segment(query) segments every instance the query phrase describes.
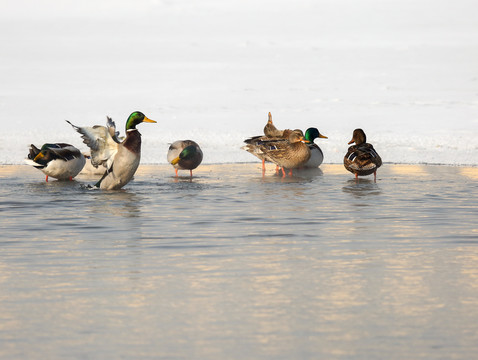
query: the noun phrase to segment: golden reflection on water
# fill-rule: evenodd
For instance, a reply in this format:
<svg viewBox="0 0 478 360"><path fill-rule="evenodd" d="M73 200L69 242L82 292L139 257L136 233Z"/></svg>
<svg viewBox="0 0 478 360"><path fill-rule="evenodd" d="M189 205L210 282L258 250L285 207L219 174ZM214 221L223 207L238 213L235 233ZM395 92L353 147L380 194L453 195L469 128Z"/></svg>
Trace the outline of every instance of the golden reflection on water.
<svg viewBox="0 0 478 360"><path fill-rule="evenodd" d="M457 256L457 259L461 265L461 273L463 276L462 282L465 287L474 289L478 291L478 267L475 265L478 264L478 254L474 250L476 249L473 247L464 247L459 249L461 254ZM478 297L474 297L471 299L469 298L465 301L469 302L473 302L474 304L478 304Z"/></svg>
<svg viewBox="0 0 478 360"><path fill-rule="evenodd" d="M324 174L337 175L343 175L350 174L345 168L343 164L322 164L320 167L324 173Z"/></svg>
<svg viewBox="0 0 478 360"><path fill-rule="evenodd" d="M369 179L364 179L361 178L357 179L351 179L347 181L347 185L342 187L342 192L352 194L356 199L364 198L368 198L372 196L376 196L381 194L381 190L378 184L376 184L373 180Z"/></svg>
<svg viewBox="0 0 478 360"><path fill-rule="evenodd" d="M394 174L400 175L415 176L421 177L428 176L429 174L422 165L404 165L396 164L394 165L389 167L389 171Z"/></svg>
<svg viewBox="0 0 478 360"><path fill-rule="evenodd" d="M389 256L384 259L385 262L383 295L383 305L399 316L409 316L418 317L421 322L426 322L426 317L430 317L434 310L444 307L443 302L438 298L432 295L431 285L428 279L434 275L434 269L432 261L429 257L424 254L423 250L418 249L414 251L399 253L393 256Z"/></svg>
<svg viewBox="0 0 478 360"><path fill-rule="evenodd" d="M474 180L478 180L478 167L465 167L461 168L458 168L458 171L460 175L470 178Z"/></svg>

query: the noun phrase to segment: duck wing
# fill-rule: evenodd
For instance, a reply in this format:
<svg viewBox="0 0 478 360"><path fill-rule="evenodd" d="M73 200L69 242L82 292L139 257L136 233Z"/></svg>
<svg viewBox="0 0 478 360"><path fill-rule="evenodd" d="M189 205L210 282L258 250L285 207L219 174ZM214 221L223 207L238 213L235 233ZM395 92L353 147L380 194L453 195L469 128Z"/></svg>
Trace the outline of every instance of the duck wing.
<svg viewBox="0 0 478 360"><path fill-rule="evenodd" d="M273 162L269 155L269 153L278 151L289 144L288 140L281 138L272 138L264 136L254 136L243 141L248 145L243 146L242 148L255 156L260 159L266 161Z"/></svg>
<svg viewBox="0 0 478 360"><path fill-rule="evenodd" d="M92 127L79 127L66 120L78 133L80 133L84 143L91 149L91 162L93 166L98 167L99 165L103 165L108 169L110 169L113 163L115 155L118 151L118 143L111 135L111 131L115 132L115 128L96 125Z"/></svg>
<svg viewBox="0 0 478 360"><path fill-rule="evenodd" d="M283 141L266 141L259 144L259 148L262 153L266 155L266 157L274 159L280 159L286 157L290 149L289 150L290 143L285 140Z"/></svg>
<svg viewBox="0 0 478 360"><path fill-rule="evenodd" d="M110 134L110 135L115 142L119 144L121 143L121 141L119 137L119 131L116 131L116 127L115 123L112 119L111 117L107 116L107 127Z"/></svg>
<svg viewBox="0 0 478 360"><path fill-rule="evenodd" d="M69 144L61 143L59 144L54 144L57 146L51 146L47 149L53 154L53 159L61 159L66 161L75 159L80 157L83 156L79 150L75 147Z"/></svg>
<svg viewBox="0 0 478 360"><path fill-rule="evenodd" d="M344 164L352 169L356 171L374 171L382 165L382 161L380 157L371 144L366 143L357 146L353 146L349 147L348 151L344 158Z"/></svg>
<svg viewBox="0 0 478 360"><path fill-rule="evenodd" d="M253 136L255 137L251 137L244 140L244 143L252 145L259 145L265 143L279 142L283 142L288 141L288 137L278 137L258 136Z"/></svg>

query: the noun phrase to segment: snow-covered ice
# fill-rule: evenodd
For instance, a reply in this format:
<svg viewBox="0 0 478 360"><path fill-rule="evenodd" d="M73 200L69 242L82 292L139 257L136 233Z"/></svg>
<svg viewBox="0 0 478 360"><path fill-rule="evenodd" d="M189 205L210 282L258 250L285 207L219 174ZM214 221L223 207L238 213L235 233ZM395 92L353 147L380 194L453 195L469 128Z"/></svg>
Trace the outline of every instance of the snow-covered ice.
<svg viewBox="0 0 478 360"><path fill-rule="evenodd" d="M316 141L324 151L326 163L341 163L354 128L363 128L385 162L456 164L478 165L478 21L478 3L473 0L412 0L299 0L294 2L261 0L149 1L43 1L41 6L33 0L2 1L0 16L1 57L0 106L2 130L0 134L0 164L21 164L30 143L67 142L87 150L78 135L64 120L80 125L104 124L108 114L122 130L126 119L133 110L140 110L159 123L139 125L143 138L142 163L165 163L168 144L175 140L189 138L196 140L204 150L204 163L257 161L241 148L243 138L261 134L269 110L278 128L317 128L330 139Z"/></svg>

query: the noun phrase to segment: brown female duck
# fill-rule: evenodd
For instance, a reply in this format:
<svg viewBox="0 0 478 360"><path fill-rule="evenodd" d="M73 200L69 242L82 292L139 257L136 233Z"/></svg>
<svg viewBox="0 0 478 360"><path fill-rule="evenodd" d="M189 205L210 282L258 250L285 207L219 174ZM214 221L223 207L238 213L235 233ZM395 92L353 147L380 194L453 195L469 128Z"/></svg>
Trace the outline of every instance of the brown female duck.
<svg viewBox="0 0 478 360"><path fill-rule="evenodd" d="M365 176L374 173L374 181L376 181L376 171L382 164L382 160L374 148L373 145L366 142L366 135L362 129L354 129L352 140L348 144L356 143L354 145L350 146L344 158L344 165L347 170L354 174L357 179L360 176Z"/></svg>
<svg viewBox="0 0 478 360"><path fill-rule="evenodd" d="M264 135L267 137L271 138L278 137L282 137L283 135L283 131L276 128L272 121L272 116L270 111L268 114L268 121L264 128Z"/></svg>
<svg viewBox="0 0 478 360"><path fill-rule="evenodd" d="M309 159L311 155L310 149L304 142L303 136L296 132L292 132L289 137L288 141L269 141L258 144L258 151L260 151L266 161L270 161L274 163L279 167L282 168L283 177L285 177L285 169L290 169L289 175L292 175L292 170L303 166Z"/></svg>
<svg viewBox="0 0 478 360"><path fill-rule="evenodd" d="M265 161L270 161L262 150L260 146L264 143L269 143L278 141L286 143L288 140L291 133L296 132L301 136L304 136L303 132L299 129L293 130L288 129L284 130L278 130L272 122L272 116L270 112L268 113L269 118L268 122L264 128L264 135L254 136L249 138L243 141L248 145L243 146L242 148L258 158L262 161L262 170L265 171Z"/></svg>

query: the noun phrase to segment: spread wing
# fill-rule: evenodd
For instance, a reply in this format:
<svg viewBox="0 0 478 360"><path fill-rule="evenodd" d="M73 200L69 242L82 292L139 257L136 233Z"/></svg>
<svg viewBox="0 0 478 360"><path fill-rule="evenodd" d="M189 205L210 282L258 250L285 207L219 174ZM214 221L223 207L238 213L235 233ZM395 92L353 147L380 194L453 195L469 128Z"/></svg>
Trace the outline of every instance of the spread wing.
<svg viewBox="0 0 478 360"><path fill-rule="evenodd" d="M115 123L112 119L111 117L107 116L107 125L109 133L114 141L119 144L121 141L119 137L119 131L116 131L116 127Z"/></svg>
<svg viewBox="0 0 478 360"><path fill-rule="evenodd" d="M96 125L92 127L79 127L66 120L78 133L80 133L84 143L91 149L91 164L96 167L102 165L109 169L111 168L115 156L118 150L118 144L111 135L110 130L111 128L116 137L115 128Z"/></svg>

